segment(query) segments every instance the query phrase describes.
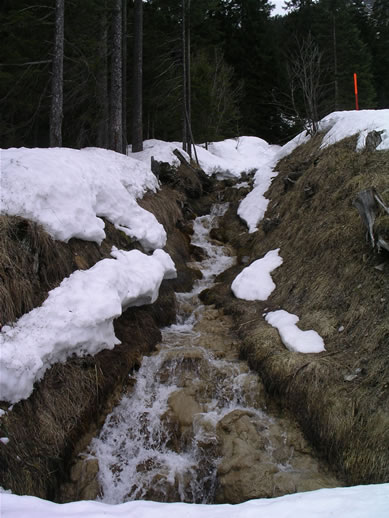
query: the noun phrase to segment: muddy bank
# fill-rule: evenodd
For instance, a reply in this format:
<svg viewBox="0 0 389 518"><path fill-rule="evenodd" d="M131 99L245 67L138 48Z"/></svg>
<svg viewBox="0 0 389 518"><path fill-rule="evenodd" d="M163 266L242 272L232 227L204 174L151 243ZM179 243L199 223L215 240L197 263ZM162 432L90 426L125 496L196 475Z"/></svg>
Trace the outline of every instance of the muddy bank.
<svg viewBox="0 0 389 518"><path fill-rule="evenodd" d="M109 411L125 389L129 373L138 368L143 355L153 350L161 337L159 328L175 321L175 303L174 290L187 291L200 274L187 266L196 252L190 245L191 222L195 210L207 210L210 204L212 185L207 181L206 191L196 172L189 170L182 173L191 186L189 197L187 184L172 186L166 185L156 194L145 197L140 204L152 212L165 227L168 237L166 248L176 263L177 279L162 282L159 299L153 305L127 309L115 322L115 333L122 343L111 351L106 350L93 357L73 357L65 363L53 366L36 386L30 398L17 404L1 418L0 435L10 439L7 444L0 443L0 486L19 494L28 494L55 500L60 483L67 479L70 460L85 444L90 432L100 426ZM140 246L106 221L106 238L100 247L95 244L73 239L67 244L54 241L38 225L19 218L1 217L1 252L0 263L1 293L1 324L12 323L24 313L41 304L47 296L48 291L59 285L63 278L77 269L87 269L109 255L113 245L127 251ZM8 404L2 403L1 408L7 412Z"/></svg>
<svg viewBox="0 0 389 518"><path fill-rule="evenodd" d="M217 237L234 245L238 251L239 265L221 275L217 287L202 294L203 301L217 304L234 317L236 331L242 342L240 353L261 376L270 396L275 396L283 407L293 413L301 425L307 438L349 484L388 482L389 478L389 298L389 263L387 255L374 253L365 239L365 230L352 203L359 191L374 186L380 193L388 191L389 152L355 152L356 139L352 138L320 151L321 136L317 136L278 164L279 174L266 195L271 201L260 230L250 235L236 215L237 203L233 202ZM277 288L266 302L248 302L235 299L230 290L231 283L241 268L278 247L285 263L271 274ZM281 342L277 331L264 322L263 313L281 308L300 316L300 329L314 329L324 338L326 351L319 354L302 354L288 351ZM232 200L236 199L236 192L232 192Z"/></svg>

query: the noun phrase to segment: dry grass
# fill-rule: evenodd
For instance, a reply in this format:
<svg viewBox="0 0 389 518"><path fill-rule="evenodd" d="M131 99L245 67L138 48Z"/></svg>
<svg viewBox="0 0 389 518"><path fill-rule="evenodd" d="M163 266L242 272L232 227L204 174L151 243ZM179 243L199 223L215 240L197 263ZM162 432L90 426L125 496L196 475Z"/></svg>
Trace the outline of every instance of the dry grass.
<svg viewBox="0 0 389 518"><path fill-rule="evenodd" d="M0 322L3 324L12 322L22 315L43 302L49 290L72 271L72 265L69 261L69 254L63 245L56 242L37 224L18 217L0 216Z"/></svg>

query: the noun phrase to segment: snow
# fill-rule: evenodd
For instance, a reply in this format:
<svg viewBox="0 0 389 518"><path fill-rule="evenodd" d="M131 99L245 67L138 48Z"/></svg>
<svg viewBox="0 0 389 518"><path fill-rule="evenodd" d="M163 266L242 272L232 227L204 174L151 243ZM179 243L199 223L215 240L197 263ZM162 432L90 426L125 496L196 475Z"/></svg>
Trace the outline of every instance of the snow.
<svg viewBox="0 0 389 518"><path fill-rule="evenodd" d="M284 310L277 310L266 314L265 319L267 322L278 330L282 341L288 350L303 353L318 353L324 351L325 349L323 340L317 332L312 330L304 331L300 330L296 325L299 320L299 317Z"/></svg>
<svg viewBox="0 0 389 518"><path fill-rule="evenodd" d="M145 164L150 165L152 156L156 161L168 163L173 166L180 166L180 161L173 153L174 149L179 149L185 158L189 160L189 156L182 149L182 143L178 142L167 142L156 139L150 139L143 142L143 151L132 153L130 145L129 148L129 155Z"/></svg>
<svg viewBox="0 0 389 518"><path fill-rule="evenodd" d="M139 240L146 251L164 247L166 241L166 233L153 215L139 206L135 199L142 197L147 190L155 191L158 186L158 181L151 171L150 167L139 161L112 151L95 148L79 150L63 148L39 149L14 148L1 150L0 181L0 214L18 215L40 223L54 239L67 242L74 237L100 244L105 237L103 216L128 235Z"/></svg>
<svg viewBox="0 0 389 518"><path fill-rule="evenodd" d="M0 505L2 518L57 518L113 518L117 517L136 518L287 518L295 517L302 518L330 518L334 517L351 518L387 518L389 510L389 484L359 486L342 488L326 489L303 493L299 493L276 498L253 500L235 505L223 504L213 505L135 501L117 505L112 505L89 501L74 502L66 504L57 504L34 497L28 496L19 496L7 493L0 493Z"/></svg>
<svg viewBox="0 0 389 518"><path fill-rule="evenodd" d="M279 254L279 248L268 252L264 257L255 261L250 265L242 270L237 276L232 283L231 288L235 296L238 298L250 301L257 300L263 301L267 299L276 287L271 277L270 273L275 269L281 265L283 261Z"/></svg>
<svg viewBox="0 0 389 518"><path fill-rule="evenodd" d="M384 150L389 149L389 110L363 110L359 111L350 111L334 112L322 119L319 123L319 131L325 132L321 148L326 147L355 134L359 134L357 150L362 150L365 146L366 137L369 132L375 130L381 133L382 142L378 145L377 150ZM256 232L258 225L265 215L269 201L264 195L270 186L273 178L277 175L274 169L278 161L291 153L297 147L309 141L311 136L305 130L280 148L276 146L269 146L257 164L257 171L254 178L254 188L241 202L238 209L238 214L247 224L250 233Z"/></svg>
<svg viewBox="0 0 389 518"><path fill-rule="evenodd" d="M272 156L281 147L274 145L270 145L262 139L257 137L244 136L234 139L229 139L219 142L210 143L207 150L204 145L196 145L196 150L198 157L200 166L208 176L216 175L219 179L230 178L239 178L242 173L247 173L257 169L262 163ZM182 150L182 144L178 142L166 142L154 139L144 141L144 151L130 154L131 156L145 163L149 164L152 156L157 161L166 162L175 166L179 165L179 161L173 153L175 149L179 150L188 161L190 156Z"/></svg>
<svg viewBox="0 0 389 518"><path fill-rule="evenodd" d="M228 139L220 142L210 143L207 151L200 146L198 153L200 164L204 169L207 174L211 174L218 173L218 177L226 178L227 176L238 178L244 173L248 173L259 170L261 166L271 160L280 147L276 145L271 145L262 139L250 136L245 136L234 139Z"/></svg>
<svg viewBox="0 0 389 518"><path fill-rule="evenodd" d="M250 233L255 232L259 223L263 218L270 200L268 200L264 195L269 188L273 179L277 174L273 169L276 162L274 158L262 165L255 175L254 180L254 186L252 190L240 203L237 212L240 218L246 222Z"/></svg>
<svg viewBox="0 0 389 518"><path fill-rule="evenodd" d="M13 403L28 397L33 390L34 383L42 378L46 370L54 363L64 361L73 354L80 356L87 354L93 355L106 348L111 349L119 342L114 333L113 322L127 307L153 303L157 299L159 287L164 278L173 278L176 274L173 262L168 254L162 250L156 250L150 257L137 250L126 252L113 249L112 254L114 258L101 260L93 267L86 271L78 270L63 281L58 288L52 290L43 305L22 316L13 327L4 326L0 334L1 355L0 360L0 399Z"/></svg>
<svg viewBox="0 0 389 518"><path fill-rule="evenodd" d="M381 136L382 142L377 146L377 150L385 150L389 149L389 109L384 110L339 111L330 114L322 119L319 124L319 131L325 131L326 133L323 139L321 147L324 148L334 144L343 139L359 133L357 146L357 150L364 149L367 134L372 131L382 132Z"/></svg>

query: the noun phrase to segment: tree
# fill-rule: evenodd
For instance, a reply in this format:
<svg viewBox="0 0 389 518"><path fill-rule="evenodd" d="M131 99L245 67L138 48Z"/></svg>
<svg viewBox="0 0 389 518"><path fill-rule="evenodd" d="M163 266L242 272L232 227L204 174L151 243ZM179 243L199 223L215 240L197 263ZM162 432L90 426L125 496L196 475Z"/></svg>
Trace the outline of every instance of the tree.
<svg viewBox="0 0 389 518"><path fill-rule="evenodd" d="M56 0L55 23L55 32L54 47L52 69L52 93L50 119L50 147L62 146L62 129L63 107L63 71L64 49L64 10L65 4L64 0Z"/></svg>
<svg viewBox="0 0 389 518"><path fill-rule="evenodd" d="M127 154L128 139L127 138L127 37L128 33L127 26L128 22L127 7L127 0L123 0L122 7L122 73L122 153Z"/></svg>
<svg viewBox="0 0 389 518"><path fill-rule="evenodd" d="M374 76L377 93L378 108L389 108L389 54L388 50L389 44L389 0L375 0L371 16L372 25L374 30L374 37L372 45L372 51L374 59Z"/></svg>
<svg viewBox="0 0 389 518"><path fill-rule="evenodd" d="M111 65L111 79L110 102L110 149L122 153L123 149L122 116L122 0L113 0L112 27L112 42Z"/></svg>
<svg viewBox="0 0 389 518"><path fill-rule="evenodd" d="M132 151L135 152L143 151L143 4L142 0L135 0L134 5L134 40L133 63L133 106L132 129Z"/></svg>
<svg viewBox="0 0 389 518"><path fill-rule="evenodd" d="M353 74L358 73L358 84L360 96L360 104L362 108L375 108L375 92L371 65L372 61L370 50L361 37L360 31L353 16L354 8L347 0L320 0L315 9L315 18L313 30L316 34L319 46L323 52L323 58L327 71L327 83L333 85L332 94L328 96L327 111L350 109L354 108ZM332 41L332 45L328 47L328 41Z"/></svg>
<svg viewBox="0 0 389 518"><path fill-rule="evenodd" d="M190 106L191 102L190 97L190 35L189 27L190 21L189 15L190 5L190 0L182 0L182 39L181 43L182 47L182 101L183 123L183 130L182 137L183 149L191 155L190 124Z"/></svg>
<svg viewBox="0 0 389 518"><path fill-rule="evenodd" d="M322 91L322 54L309 33L307 38L301 42L298 42L298 53L291 57L289 68L289 81L291 94L290 97L295 114L310 134L314 134L318 131L319 111L319 103L321 99Z"/></svg>
<svg viewBox="0 0 389 518"><path fill-rule="evenodd" d="M234 69L226 63L222 52L219 48L215 47L210 49L202 49L197 51L192 60L192 92L193 129L200 142L210 142L220 140L226 137L236 136L240 119L240 115L238 106L243 85L234 79Z"/></svg>
<svg viewBox="0 0 389 518"><path fill-rule="evenodd" d="M97 45L98 64L96 74L96 103L98 108L97 121L97 132L96 143L98 147L108 148L109 144L108 131L109 116L108 99L108 27L106 1L104 1L99 18L99 33L100 33Z"/></svg>

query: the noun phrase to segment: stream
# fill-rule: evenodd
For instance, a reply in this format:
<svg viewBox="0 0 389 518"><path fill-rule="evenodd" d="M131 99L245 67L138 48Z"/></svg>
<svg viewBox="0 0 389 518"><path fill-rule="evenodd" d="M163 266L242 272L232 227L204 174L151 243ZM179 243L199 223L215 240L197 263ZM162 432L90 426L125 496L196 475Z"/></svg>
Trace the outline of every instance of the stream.
<svg viewBox="0 0 389 518"><path fill-rule="evenodd" d="M204 274L190 293L177 294L178 315L177 323L163 330L161 343L155 353L144 358L140 368L131 379L130 389L106 420L98 437L93 439L89 448L89 457L98 460L99 472L100 499L107 503L115 504L137 499L171 502L178 501L201 503L236 503L252 498L277 496L287 493L340 485L319 463L296 425L284 417L267 414L264 388L258 375L249 370L247 363L239 360L237 342L231 331L232 325L230 318L212 306L202 306L197 295L213 283L216 276L235 262L229 249L209 239L209 233L227 208L227 204L214 205L210 215L195 218L192 243L206 251L206 258L195 266Z"/></svg>

